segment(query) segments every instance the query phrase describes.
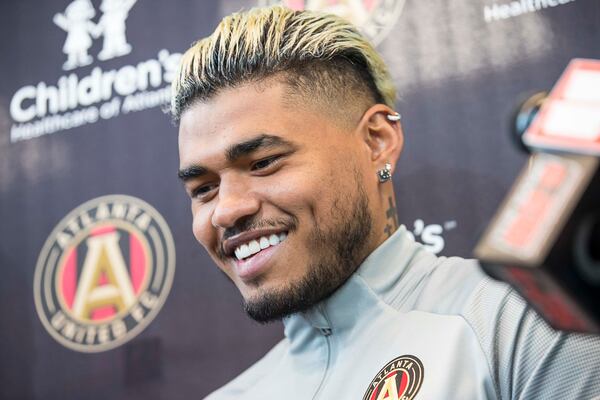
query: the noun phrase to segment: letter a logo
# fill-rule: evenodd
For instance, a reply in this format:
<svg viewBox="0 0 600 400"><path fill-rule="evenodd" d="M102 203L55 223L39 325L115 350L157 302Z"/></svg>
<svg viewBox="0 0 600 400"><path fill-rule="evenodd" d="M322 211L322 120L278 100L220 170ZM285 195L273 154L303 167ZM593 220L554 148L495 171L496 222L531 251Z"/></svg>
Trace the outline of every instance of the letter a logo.
<svg viewBox="0 0 600 400"><path fill-rule="evenodd" d="M399 400L398 391L396 381L396 373L386 379L382 388L376 400Z"/></svg>
<svg viewBox="0 0 600 400"><path fill-rule="evenodd" d="M155 317L164 303L171 287L175 266L175 248L168 225L158 211L142 200L126 195L109 195L90 200L74 209L61 220L49 236L39 256L34 276L34 300L38 314L43 325L53 338L66 347L80 352L94 352L105 351L119 346L139 334Z"/></svg>
<svg viewBox="0 0 600 400"><path fill-rule="evenodd" d="M116 310L121 311L127 310L135 303L136 299L125 261L118 244L119 234L115 231L91 237L86 240L88 251L82 269L80 282L74 298L73 309L73 315L81 319L90 319L91 313L99 307L113 306Z"/></svg>
<svg viewBox="0 0 600 400"><path fill-rule="evenodd" d="M422 385L424 374L423 365L417 357L410 355L403 355L389 362L380 370L372 381L364 395L362 400L410 400L414 399Z"/></svg>

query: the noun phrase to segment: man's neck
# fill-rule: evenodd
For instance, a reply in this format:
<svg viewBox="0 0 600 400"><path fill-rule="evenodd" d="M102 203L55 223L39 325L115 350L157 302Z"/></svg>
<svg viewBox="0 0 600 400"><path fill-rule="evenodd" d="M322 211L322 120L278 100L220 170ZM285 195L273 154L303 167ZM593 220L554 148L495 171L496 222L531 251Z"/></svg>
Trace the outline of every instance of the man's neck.
<svg viewBox="0 0 600 400"><path fill-rule="evenodd" d="M388 204L385 213L386 218L385 222L384 233L388 239L399 227L397 211L394 196L390 195L388 198Z"/></svg>

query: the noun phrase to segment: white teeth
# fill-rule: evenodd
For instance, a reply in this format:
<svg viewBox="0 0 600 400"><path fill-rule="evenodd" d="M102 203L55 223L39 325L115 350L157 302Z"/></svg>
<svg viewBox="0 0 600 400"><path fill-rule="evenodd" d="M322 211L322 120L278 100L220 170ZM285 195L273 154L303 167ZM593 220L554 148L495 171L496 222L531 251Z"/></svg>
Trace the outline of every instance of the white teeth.
<svg viewBox="0 0 600 400"><path fill-rule="evenodd" d="M274 234L267 236L260 237L259 239L251 241L236 248L234 252L237 259L241 260L257 253L269 247L277 245L283 241L287 238L287 233L284 232L278 235Z"/></svg>
<svg viewBox="0 0 600 400"><path fill-rule="evenodd" d="M269 237L269 241L270 245L274 246L275 245L279 244L280 241L278 236L274 234L271 234Z"/></svg>
<svg viewBox="0 0 600 400"><path fill-rule="evenodd" d="M239 254L238 258L241 259L248 257L250 255L250 251L248 245L245 244L239 247L238 246Z"/></svg>
<svg viewBox="0 0 600 400"><path fill-rule="evenodd" d="M259 242L260 246L260 249L264 249L270 246L270 244L269 239L268 239L265 237L261 237Z"/></svg>
<svg viewBox="0 0 600 400"><path fill-rule="evenodd" d="M247 245L249 246L250 254L254 254L257 253L261 250L260 247L259 243L255 240L253 240Z"/></svg>

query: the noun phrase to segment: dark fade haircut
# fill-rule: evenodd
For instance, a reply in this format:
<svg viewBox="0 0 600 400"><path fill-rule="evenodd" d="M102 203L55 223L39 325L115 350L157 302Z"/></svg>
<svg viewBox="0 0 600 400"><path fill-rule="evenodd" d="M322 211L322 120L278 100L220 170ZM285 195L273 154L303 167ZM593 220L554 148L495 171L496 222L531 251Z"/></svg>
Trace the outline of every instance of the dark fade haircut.
<svg viewBox="0 0 600 400"><path fill-rule="evenodd" d="M298 94L327 106L342 107L357 104L363 111L372 104L382 103L394 108L396 92L386 65L381 57L355 26L338 16L310 11L295 11L279 6L264 8L257 8L227 16L219 24L213 34L193 44L182 57L178 73L172 84L172 94L170 110L173 120L179 121L183 112L197 101L206 101L223 89L236 87L246 83L257 83L276 76L281 77L290 89L290 95Z"/></svg>

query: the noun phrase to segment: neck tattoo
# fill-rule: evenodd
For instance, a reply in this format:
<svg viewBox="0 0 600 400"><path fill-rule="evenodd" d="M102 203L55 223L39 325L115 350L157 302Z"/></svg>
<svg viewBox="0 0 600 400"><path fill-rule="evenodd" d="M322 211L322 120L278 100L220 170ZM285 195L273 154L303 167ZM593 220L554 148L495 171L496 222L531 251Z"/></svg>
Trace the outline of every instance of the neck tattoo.
<svg viewBox="0 0 600 400"><path fill-rule="evenodd" d="M386 212L386 218L387 222L384 231L389 238L393 233L399 226L397 213L396 206L394 202L393 197L390 196L388 199L389 206Z"/></svg>

